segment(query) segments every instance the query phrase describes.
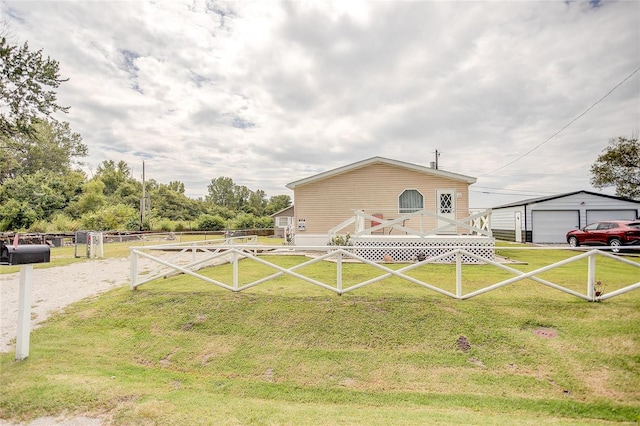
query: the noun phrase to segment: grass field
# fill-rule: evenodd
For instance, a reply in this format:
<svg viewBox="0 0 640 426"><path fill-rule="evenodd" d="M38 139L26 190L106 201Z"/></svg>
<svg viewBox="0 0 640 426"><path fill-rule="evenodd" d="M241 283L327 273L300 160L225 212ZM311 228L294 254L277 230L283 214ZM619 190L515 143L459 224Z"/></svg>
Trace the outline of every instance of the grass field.
<svg viewBox="0 0 640 426"><path fill-rule="evenodd" d="M105 415L112 424L498 424L636 424L640 414L640 291L635 291L601 303L590 303L526 280L467 301L454 300L395 278L341 296L285 276L240 293L231 293L184 275L148 283L133 292L125 287L73 305L32 333L30 358L21 362L13 362L13 354L0 355L0 418L24 421L45 415L72 414ZM598 279L606 282L607 290L639 281L638 269L606 259L598 260ZM526 271L572 255L567 251L519 251L504 247L499 254L524 262L513 267ZM585 293L586 267L581 261L545 274L547 278ZM447 287L455 275L454 265L431 265L411 273ZM465 267L468 290L508 273L478 265ZM345 266L345 280L355 282L376 273L357 264ZM261 264L244 264L242 280L250 281L270 272ZM307 267L306 274L326 277L335 273L328 261ZM295 256L268 257L272 261L286 267L305 260ZM229 276L230 264L203 273ZM541 329L558 334L552 338L544 338L535 332Z"/></svg>

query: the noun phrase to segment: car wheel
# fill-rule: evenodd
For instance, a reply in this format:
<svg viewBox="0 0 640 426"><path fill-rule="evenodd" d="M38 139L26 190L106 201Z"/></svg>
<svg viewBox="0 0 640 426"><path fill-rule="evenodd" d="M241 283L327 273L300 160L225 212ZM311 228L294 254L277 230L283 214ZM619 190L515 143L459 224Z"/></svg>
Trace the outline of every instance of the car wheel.
<svg viewBox="0 0 640 426"><path fill-rule="evenodd" d="M580 245L577 238L575 236L571 236L568 241L569 245L572 247L577 247Z"/></svg>
<svg viewBox="0 0 640 426"><path fill-rule="evenodd" d="M611 246L611 248L612 252L617 253L619 252L622 245L621 241L619 239L615 238L609 241L609 246Z"/></svg>

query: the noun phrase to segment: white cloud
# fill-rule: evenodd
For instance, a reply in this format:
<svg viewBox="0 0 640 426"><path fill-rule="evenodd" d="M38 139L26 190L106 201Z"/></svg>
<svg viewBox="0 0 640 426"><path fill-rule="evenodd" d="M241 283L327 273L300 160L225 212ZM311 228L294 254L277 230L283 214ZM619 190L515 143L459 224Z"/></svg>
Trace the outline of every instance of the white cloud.
<svg viewBox="0 0 640 426"><path fill-rule="evenodd" d="M146 159L147 175L160 182L183 181L190 196L202 196L212 178L226 176L252 189L263 189L270 195L289 193L284 184L332 168L377 155L428 165L439 148L441 168L479 178L477 186L541 194L589 189L589 167L611 137L628 136L640 130L640 72L631 78L563 132L512 165L491 173L537 146L575 118L640 65L640 4L636 2L495 2L302 2L225 2L197 1L119 2L5 2L3 11L16 36L60 62L62 75L71 79L59 89L59 101L72 109L64 118L88 145L94 169L102 160L123 160L140 172L142 159ZM524 197L473 193L472 204L484 208Z"/></svg>

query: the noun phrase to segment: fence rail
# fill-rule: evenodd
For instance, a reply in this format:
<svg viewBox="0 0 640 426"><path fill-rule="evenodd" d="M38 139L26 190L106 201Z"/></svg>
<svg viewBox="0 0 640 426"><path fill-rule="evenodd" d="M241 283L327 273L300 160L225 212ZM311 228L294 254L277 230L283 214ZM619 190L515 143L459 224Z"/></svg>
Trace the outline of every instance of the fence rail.
<svg viewBox="0 0 640 426"><path fill-rule="evenodd" d="M131 290L160 278L180 273L188 275L229 291L240 292L282 276L289 276L340 295L356 290L391 277L395 277L457 300L466 300L517 282L527 279L587 301L603 301L640 288L640 281L608 293L597 288L596 273L596 258L603 257L640 269L640 263L600 250L570 249L579 254L525 273L506 264L480 257L470 251L468 247L458 247L440 255L431 257L419 262L410 263L398 269L392 269L385 264L372 261L361 255L352 246L300 247L288 247L284 249L272 246L255 245L255 240L244 236L243 239L226 239L215 245L209 241L204 244L192 243L188 245L174 244L132 248L130 256L131 266ZM463 273L463 261L468 257L511 273L515 276L493 283L488 283L484 288L464 293L465 277ZM430 265L455 256L455 293L428 282L406 274L417 268L426 268ZM544 273L584 259L587 259L587 279L585 285L586 292L582 293L540 277ZM343 277L346 261L359 263L383 272L382 275L344 287ZM297 272L301 268L330 259L335 265L335 285ZM268 256L259 256L258 252L275 254L279 252L303 255L311 251L315 252L316 256L302 263L286 268L268 260ZM251 260L273 269L274 273L246 284L240 285L240 273L243 267L252 268L253 262L242 262L242 260ZM218 265L229 262L232 266L231 282L224 282L223 278L214 278L202 275L196 271L204 265ZM158 270L142 275L138 273L138 263L140 258L149 260L158 265ZM182 263L148 252L172 252L183 256ZM519 247L493 247L497 249L520 250L535 250L544 248ZM191 254L192 258L185 263L184 254ZM378 250L386 247L371 247ZM215 276L215 269L209 275ZM634 276L640 278L640 271ZM559 248L545 248L555 250Z"/></svg>
<svg viewBox="0 0 640 426"><path fill-rule="evenodd" d="M423 237L440 234L453 225L457 228L463 229L471 235L492 236L491 225L491 209L474 213L464 218L456 219L430 212L425 209L421 209L410 213L403 214L393 219L386 219L381 216L367 213L363 210L355 210L354 215L328 231L329 235L334 236L348 226L355 225L355 231L352 236L356 237L364 235L371 235L378 232L383 232L386 227L390 236L392 229L408 235ZM412 220L418 220L418 229L406 227L405 222ZM435 219L437 225L429 228L426 223L427 219ZM444 225L439 223L444 221Z"/></svg>

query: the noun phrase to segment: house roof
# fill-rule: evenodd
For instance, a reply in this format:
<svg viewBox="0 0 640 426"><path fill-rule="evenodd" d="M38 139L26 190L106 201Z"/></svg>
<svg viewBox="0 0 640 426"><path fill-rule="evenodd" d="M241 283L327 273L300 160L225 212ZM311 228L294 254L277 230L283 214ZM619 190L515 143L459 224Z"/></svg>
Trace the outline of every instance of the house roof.
<svg viewBox="0 0 640 426"><path fill-rule="evenodd" d="M319 181L331 177L375 164L383 164L427 174L429 175L461 181L471 184L476 183L476 178L468 176L445 171L443 170L405 162L376 156L368 159L330 170L302 179L287 184L286 187L290 189L294 189L299 186Z"/></svg>
<svg viewBox="0 0 640 426"><path fill-rule="evenodd" d="M294 205L293 204L289 206L274 213L269 216L271 217L275 217L280 214L290 209L292 210L294 209Z"/></svg>
<svg viewBox="0 0 640 426"><path fill-rule="evenodd" d="M640 204L640 201L635 200L627 198L615 196L593 192L591 191L581 190L577 191L549 196L527 199L516 202L503 205L492 208L496 209L520 206L525 205L529 205L552 200L560 198L566 197L578 194L585 194L618 200L623 201L632 202Z"/></svg>

